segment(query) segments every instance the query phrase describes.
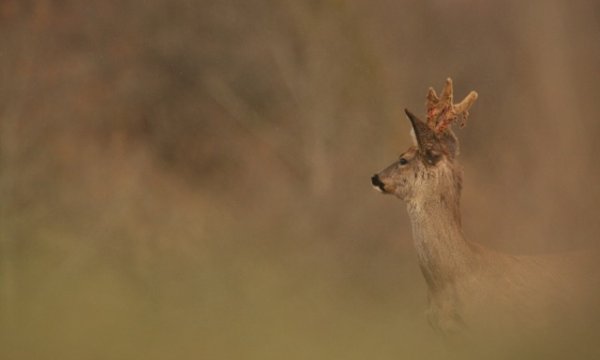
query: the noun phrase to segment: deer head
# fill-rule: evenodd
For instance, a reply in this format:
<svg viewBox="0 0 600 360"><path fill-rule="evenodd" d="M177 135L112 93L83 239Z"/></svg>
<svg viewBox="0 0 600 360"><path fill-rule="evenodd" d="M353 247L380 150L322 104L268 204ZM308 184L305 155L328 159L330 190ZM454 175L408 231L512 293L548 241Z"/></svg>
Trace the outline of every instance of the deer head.
<svg viewBox="0 0 600 360"><path fill-rule="evenodd" d="M374 188L384 193L393 194L406 201L431 199L440 200L439 195L446 196L453 192L458 195L460 191L461 173L460 167L454 161L459 151L458 141L451 128L452 124L459 121L461 126L465 125L469 109L477 98L477 93L472 91L459 103L453 104L453 91L452 80L448 78L439 98L434 89L430 88L427 97L427 120L423 121L406 109L406 114L412 125L413 137L415 144L402 154L398 160L371 178Z"/></svg>

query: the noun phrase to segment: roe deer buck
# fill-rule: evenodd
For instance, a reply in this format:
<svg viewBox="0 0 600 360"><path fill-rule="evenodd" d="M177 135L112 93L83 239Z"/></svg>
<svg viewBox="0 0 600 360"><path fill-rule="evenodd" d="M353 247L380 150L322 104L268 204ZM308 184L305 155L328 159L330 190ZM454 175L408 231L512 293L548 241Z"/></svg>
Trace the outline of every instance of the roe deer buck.
<svg viewBox="0 0 600 360"><path fill-rule="evenodd" d="M427 284L429 301L428 320L435 329L447 333L469 328L472 324L495 327L504 325L513 328L528 328L534 331L556 324L549 314L561 312L575 295L580 275L572 266L573 258L561 255L518 256L498 252L465 240L462 229L459 203L461 191L462 169L456 159L459 152L458 141L450 126L459 119L462 126L468 116L468 111L478 96L476 92L470 92L466 98L457 104L453 103L452 79L447 79L445 86L439 97L431 87L427 97L427 121L422 121L410 112L405 110L412 125L415 144L402 154L399 160L372 177L372 185L382 193L394 195L406 202L419 264ZM559 315L556 320L559 324L562 319ZM499 315L490 320L490 315Z"/></svg>

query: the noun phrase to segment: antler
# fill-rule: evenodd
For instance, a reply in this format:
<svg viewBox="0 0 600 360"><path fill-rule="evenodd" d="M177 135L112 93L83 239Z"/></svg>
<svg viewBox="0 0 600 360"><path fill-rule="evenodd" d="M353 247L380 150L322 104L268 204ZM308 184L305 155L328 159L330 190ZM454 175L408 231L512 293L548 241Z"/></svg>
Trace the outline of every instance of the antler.
<svg viewBox="0 0 600 360"><path fill-rule="evenodd" d="M441 133L445 131L451 123L460 117L460 127L464 126L469 114L468 111L478 97L477 92L472 91L458 104L453 104L453 84L451 78L447 78L446 83L439 98L434 89L430 86L427 97L427 123L429 127L437 133Z"/></svg>

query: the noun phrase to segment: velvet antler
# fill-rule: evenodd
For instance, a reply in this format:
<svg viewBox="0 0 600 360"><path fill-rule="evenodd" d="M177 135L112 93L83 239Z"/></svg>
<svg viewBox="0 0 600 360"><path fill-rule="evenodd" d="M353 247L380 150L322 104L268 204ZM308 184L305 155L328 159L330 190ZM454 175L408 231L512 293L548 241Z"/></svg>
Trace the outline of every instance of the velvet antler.
<svg viewBox="0 0 600 360"><path fill-rule="evenodd" d="M460 118L460 127L464 126L469 114L468 111L478 97L477 92L472 91L458 104L453 104L453 84L451 78L447 78L445 85L440 96L437 95L434 89L430 87L427 96L427 125L437 133L442 133L454 122Z"/></svg>

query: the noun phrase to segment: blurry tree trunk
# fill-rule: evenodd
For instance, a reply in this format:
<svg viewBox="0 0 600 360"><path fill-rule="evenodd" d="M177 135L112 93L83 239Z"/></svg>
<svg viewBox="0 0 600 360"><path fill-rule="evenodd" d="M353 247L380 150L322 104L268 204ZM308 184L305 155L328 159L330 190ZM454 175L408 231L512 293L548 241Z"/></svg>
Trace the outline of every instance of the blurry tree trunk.
<svg viewBox="0 0 600 360"><path fill-rule="evenodd" d="M19 100L16 103L6 104L7 109L1 113L0 124L0 225L0 320L4 323L9 322L14 311L14 306L16 297L15 264L15 235L13 226L13 222L9 221L10 208L14 201L13 197L16 189L17 155L18 149L17 126L17 122L19 110ZM18 99L23 99L21 95Z"/></svg>
<svg viewBox="0 0 600 360"><path fill-rule="evenodd" d="M304 94L305 103L302 109L303 119L306 123L305 141L306 161L310 170L310 191L316 195L323 195L329 191L332 183L333 168L329 154L331 149L327 146L331 138L331 125L336 114L332 109L336 89L332 88L332 74L326 72L331 66L330 61L335 61L324 47L330 31L326 19L322 21L319 16L311 19L315 22L310 25L311 30L307 37L307 54L305 74L307 83Z"/></svg>
<svg viewBox="0 0 600 360"><path fill-rule="evenodd" d="M542 191L536 195L536 201L542 199L547 203L539 203L537 215L539 223L548 232L538 239L557 237L556 229L568 229L567 224L561 224L560 221L574 221L573 217L565 216L565 210L585 197L581 184L589 165L587 149L580 145L589 143L588 136L584 127L585 121L582 117L574 69L575 63L572 58L569 40L570 35L566 26L572 20L566 3L556 0L544 1L543 11L532 3L525 7L519 19L520 33L524 38L524 43L531 61L530 75L532 84L538 85L531 89L538 113L535 119L523 121L533 121L534 128L529 127L524 131L534 131L535 135L527 138L531 151L537 152L531 156L537 163L529 165L539 170L533 173L539 177L531 182L535 184L547 184L533 188L533 192ZM520 126L531 126L524 124Z"/></svg>
<svg viewBox="0 0 600 360"><path fill-rule="evenodd" d="M298 46L301 50L299 55L293 45L289 45L289 39L279 37L277 42L272 44L271 49L281 75L285 80L296 102L299 118L303 126L302 140L307 171L308 188L311 194L322 195L330 190L333 182L334 168L331 156L335 131L337 98L343 90L343 82L339 80L346 61L343 55L344 49L338 43L341 39L340 18L338 2L332 1L311 4L311 3L286 2L283 10L292 20L292 26L297 38Z"/></svg>
<svg viewBox="0 0 600 360"><path fill-rule="evenodd" d="M34 58L31 39L27 36L27 23L23 22L22 27L16 26L11 28L18 36L12 36L12 41L4 41L5 50L0 53L0 99L4 100L0 105L0 323L10 325L14 319L17 301L17 233L19 224L15 220L15 210L16 198L19 185L19 171L26 164L21 164L20 160L22 151L19 142L19 123L22 119L27 99L28 88L32 74Z"/></svg>

